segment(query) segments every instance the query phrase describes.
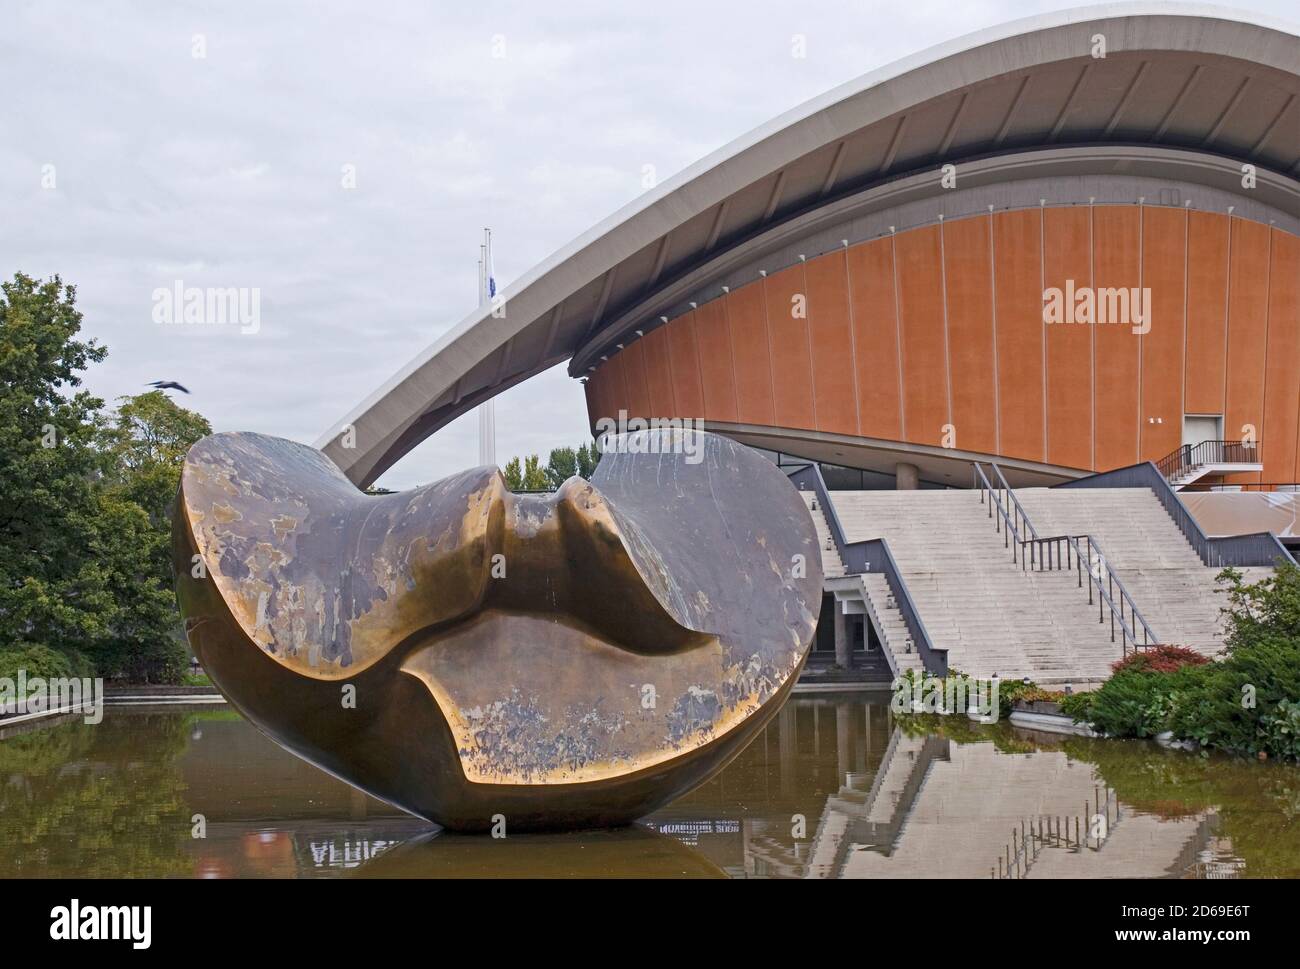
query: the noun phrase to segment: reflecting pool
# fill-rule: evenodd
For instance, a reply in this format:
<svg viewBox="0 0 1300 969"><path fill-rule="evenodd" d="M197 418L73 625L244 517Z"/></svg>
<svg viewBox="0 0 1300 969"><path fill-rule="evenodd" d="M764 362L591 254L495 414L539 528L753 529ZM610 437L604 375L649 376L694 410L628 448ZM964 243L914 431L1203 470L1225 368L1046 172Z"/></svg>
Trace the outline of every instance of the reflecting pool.
<svg viewBox="0 0 1300 969"><path fill-rule="evenodd" d="M356 791L285 752L227 707L110 707L98 726L74 721L0 733L0 877L93 876L262 877L550 876L673 877L1018 877L1300 877L1300 769L1164 750L1154 744L1060 737L954 718L894 719L885 694L797 695L745 751L712 781L630 828L565 835L456 836L439 830Z"/></svg>

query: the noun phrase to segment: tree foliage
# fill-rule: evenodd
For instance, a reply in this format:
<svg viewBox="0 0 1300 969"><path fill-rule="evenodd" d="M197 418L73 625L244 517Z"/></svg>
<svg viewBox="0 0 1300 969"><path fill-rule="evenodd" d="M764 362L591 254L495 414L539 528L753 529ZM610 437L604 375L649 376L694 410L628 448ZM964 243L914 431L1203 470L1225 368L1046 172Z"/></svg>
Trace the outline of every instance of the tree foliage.
<svg viewBox="0 0 1300 969"><path fill-rule="evenodd" d="M511 458L502 469L507 488L512 491L555 491L567 480L575 475L589 480L596 468L600 456L595 440L575 448L566 446L550 450L546 465L542 466L538 454Z"/></svg>
<svg viewBox="0 0 1300 969"><path fill-rule="evenodd" d="M20 273L1 286L0 309L0 651L11 663L49 649L67 658L74 672L159 682L178 678L184 664L167 550L168 506L176 491L180 465L189 444L210 430L204 418L178 407L158 391L123 400L114 414L103 413L104 402L80 388L82 372L105 357L105 347L78 339L82 323L74 289L55 277L43 283Z"/></svg>
<svg viewBox="0 0 1300 969"><path fill-rule="evenodd" d="M1068 713L1113 736L1150 737L1165 731L1206 748L1247 756L1269 756L1287 760L1300 760L1300 569L1289 563L1279 563L1272 575L1249 585L1235 569L1225 569L1220 575L1229 604L1223 611L1227 629L1225 655L1209 663L1183 663L1170 670L1154 663L1131 663L1120 669L1094 693L1074 695L1062 706Z"/></svg>

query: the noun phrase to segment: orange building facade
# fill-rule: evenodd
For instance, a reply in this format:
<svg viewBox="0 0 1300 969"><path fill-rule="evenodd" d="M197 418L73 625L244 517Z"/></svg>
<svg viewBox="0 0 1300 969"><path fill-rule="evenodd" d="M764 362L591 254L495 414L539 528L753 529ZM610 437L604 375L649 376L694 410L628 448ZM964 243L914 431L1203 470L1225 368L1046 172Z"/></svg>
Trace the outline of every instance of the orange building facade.
<svg viewBox="0 0 1300 969"><path fill-rule="evenodd" d="M798 456L881 470L911 453L1000 460L1064 477L1161 459L1197 436L1256 442L1262 471L1231 475L1228 483L1300 481L1300 236L1263 222L1188 206L1089 203L1016 208L934 222L814 254L721 292L615 349L588 374L586 393L590 420L620 416L703 419L706 427ZM1051 312L1053 289L1066 296L1082 322L1056 322ZM1090 321L1085 298L1095 298Z"/></svg>

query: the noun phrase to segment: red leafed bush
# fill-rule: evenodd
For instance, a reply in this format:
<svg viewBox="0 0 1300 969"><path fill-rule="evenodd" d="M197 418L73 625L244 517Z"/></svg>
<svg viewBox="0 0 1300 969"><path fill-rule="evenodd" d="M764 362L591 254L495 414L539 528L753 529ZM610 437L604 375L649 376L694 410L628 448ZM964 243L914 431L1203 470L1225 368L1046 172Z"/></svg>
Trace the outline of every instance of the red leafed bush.
<svg viewBox="0 0 1300 969"><path fill-rule="evenodd" d="M1117 674L1125 671L1171 673L1184 666L1198 666L1209 662L1208 657L1188 647L1172 645L1159 645L1143 650L1138 650L1112 665L1112 673Z"/></svg>

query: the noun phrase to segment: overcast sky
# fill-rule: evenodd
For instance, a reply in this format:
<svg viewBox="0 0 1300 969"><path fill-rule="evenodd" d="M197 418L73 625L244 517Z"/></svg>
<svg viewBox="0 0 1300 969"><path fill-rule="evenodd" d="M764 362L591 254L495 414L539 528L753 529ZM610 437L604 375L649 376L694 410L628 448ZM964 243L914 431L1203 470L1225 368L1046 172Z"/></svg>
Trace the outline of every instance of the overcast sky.
<svg viewBox="0 0 1300 969"><path fill-rule="evenodd" d="M494 228L497 280L503 285L639 194L647 164L662 179L781 112L837 84L928 46L1005 20L1078 3L911 0L905 3L738 0L726 3L416 2L66 2L3 0L0 52L0 276L58 274L77 287L87 333L109 346L109 357L89 373L87 387L110 401L160 379L179 381L193 392L177 400L206 414L216 430L254 430L311 442L475 305L480 229ZM581 386L558 366L497 399L498 458L581 442L587 429ZM154 290L184 285L260 290L260 328L163 326L153 321ZM379 483L405 489L477 463L477 418L471 413L445 428L395 466ZM1287 17L1293 3L1261 0L1246 7ZM807 56L792 57L792 36L803 35ZM356 188L345 188L345 166L353 166Z"/></svg>

